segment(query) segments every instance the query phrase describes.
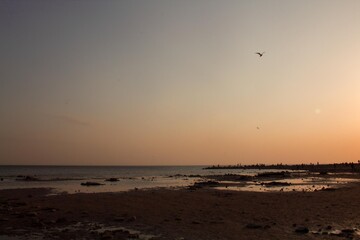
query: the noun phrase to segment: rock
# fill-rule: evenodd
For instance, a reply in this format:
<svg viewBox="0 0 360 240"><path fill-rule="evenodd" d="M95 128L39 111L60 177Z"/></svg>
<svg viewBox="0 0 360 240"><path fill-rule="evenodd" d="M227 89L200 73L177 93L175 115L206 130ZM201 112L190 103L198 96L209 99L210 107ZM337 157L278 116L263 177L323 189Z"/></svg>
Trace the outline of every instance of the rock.
<svg viewBox="0 0 360 240"><path fill-rule="evenodd" d="M130 233L130 235L129 233L127 237L131 239L139 239L139 234L134 233Z"/></svg>
<svg viewBox="0 0 360 240"><path fill-rule="evenodd" d="M31 176L25 176L19 175L17 179L15 180L20 181L39 181L39 179L35 177Z"/></svg>
<svg viewBox="0 0 360 240"><path fill-rule="evenodd" d="M246 228L253 229L257 229L262 228L262 225L261 225L254 223L250 223L246 225Z"/></svg>
<svg viewBox="0 0 360 240"><path fill-rule="evenodd" d="M149 238L149 240L161 240L161 237L157 236Z"/></svg>
<svg viewBox="0 0 360 240"><path fill-rule="evenodd" d="M14 202L13 205L15 207L25 206L28 205L24 202Z"/></svg>
<svg viewBox="0 0 360 240"><path fill-rule="evenodd" d="M113 239L113 236L111 235L103 235L101 238L101 240L108 240Z"/></svg>
<svg viewBox="0 0 360 240"><path fill-rule="evenodd" d="M127 221L129 222L136 221L137 217L135 216L133 216L129 218L128 219Z"/></svg>
<svg viewBox="0 0 360 240"><path fill-rule="evenodd" d="M43 211L52 212L56 212L57 210L57 209L49 207L45 207L40 209Z"/></svg>
<svg viewBox="0 0 360 240"><path fill-rule="evenodd" d="M196 221L192 221L192 224L197 224L195 225L202 224L200 222Z"/></svg>
<svg viewBox="0 0 360 240"><path fill-rule="evenodd" d="M326 227L327 230L331 230L332 229L332 225L331 227L330 225Z"/></svg>
<svg viewBox="0 0 360 240"><path fill-rule="evenodd" d="M25 216L30 217L35 217L39 215L35 212L29 212L25 214L27 215Z"/></svg>
<svg viewBox="0 0 360 240"><path fill-rule="evenodd" d="M45 224L50 225L56 224L56 221L54 220L50 220L46 222L45 223Z"/></svg>
<svg viewBox="0 0 360 240"><path fill-rule="evenodd" d="M36 220L32 221L31 226L34 227L38 228L42 228L46 225L38 219L34 219Z"/></svg>
<svg viewBox="0 0 360 240"><path fill-rule="evenodd" d="M267 172L259 173L258 172L257 177L264 177L262 178L267 177L267 178L269 177L274 178L272 177L279 178L284 178L290 176L290 173L285 171L281 171L283 172Z"/></svg>
<svg viewBox="0 0 360 240"><path fill-rule="evenodd" d="M115 216L114 221L118 222L122 222L126 220L125 219L124 217L116 217Z"/></svg>
<svg viewBox="0 0 360 240"><path fill-rule="evenodd" d="M188 175L188 177L193 178L200 178L202 176L198 175Z"/></svg>
<svg viewBox="0 0 360 240"><path fill-rule="evenodd" d="M292 184L285 182L281 182L271 181L273 182L261 183L261 185L267 186L265 187L270 187L285 186L289 186Z"/></svg>
<svg viewBox="0 0 360 240"><path fill-rule="evenodd" d="M63 217L59 218L56 220L56 223L63 223L67 222L67 219Z"/></svg>
<svg viewBox="0 0 360 240"><path fill-rule="evenodd" d="M26 215L22 213L18 213L20 214L17 214L17 218L25 218L26 216Z"/></svg>
<svg viewBox="0 0 360 240"><path fill-rule="evenodd" d="M201 182L197 182L193 185L196 187L211 186L215 186L219 185L219 182L215 181L208 180L210 181Z"/></svg>
<svg viewBox="0 0 360 240"><path fill-rule="evenodd" d="M347 234L353 234L355 231L352 229L342 229L341 232Z"/></svg>
<svg viewBox="0 0 360 240"><path fill-rule="evenodd" d="M339 230L334 230L330 232L330 235L337 236L342 236L342 232Z"/></svg>
<svg viewBox="0 0 360 240"><path fill-rule="evenodd" d="M215 221L211 221L208 223L213 224L222 224L226 223L222 220L213 220Z"/></svg>
<svg viewBox="0 0 360 240"><path fill-rule="evenodd" d="M96 186L103 185L103 184L95 182L84 182L86 183L81 183L82 186Z"/></svg>
<svg viewBox="0 0 360 240"><path fill-rule="evenodd" d="M119 179L117 178L109 178L104 181L115 182L119 181Z"/></svg>
<svg viewBox="0 0 360 240"><path fill-rule="evenodd" d="M114 238L112 232L110 231L104 231L106 232L102 233L101 238L103 240L113 239Z"/></svg>
<svg viewBox="0 0 360 240"><path fill-rule="evenodd" d="M309 232L309 229L307 227L303 226L298 226L295 230L296 233L300 233L304 234Z"/></svg>
<svg viewBox="0 0 360 240"><path fill-rule="evenodd" d="M128 230L122 229L118 231L121 231L119 232L126 234L130 234L130 231Z"/></svg>
<svg viewBox="0 0 360 240"><path fill-rule="evenodd" d="M240 176L234 180L241 181L249 181L253 179L253 177L252 176L242 175Z"/></svg>

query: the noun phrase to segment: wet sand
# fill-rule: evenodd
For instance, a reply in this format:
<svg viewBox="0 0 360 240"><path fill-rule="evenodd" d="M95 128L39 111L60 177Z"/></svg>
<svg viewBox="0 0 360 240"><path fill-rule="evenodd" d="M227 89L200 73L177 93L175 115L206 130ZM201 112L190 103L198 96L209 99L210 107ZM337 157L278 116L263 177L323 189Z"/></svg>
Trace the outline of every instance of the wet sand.
<svg viewBox="0 0 360 240"><path fill-rule="evenodd" d="M6 190L0 191L0 236L19 236L25 239L152 239L191 239L195 240L230 239L351 239L360 239L355 228L360 228L360 184L352 183L342 188L329 191L303 192L266 192L222 191L205 187L194 190L187 189L175 190L164 189L131 191L118 193L88 193L53 195L49 195L50 189L28 189ZM306 227L309 233L299 233L295 230L307 232Z"/></svg>

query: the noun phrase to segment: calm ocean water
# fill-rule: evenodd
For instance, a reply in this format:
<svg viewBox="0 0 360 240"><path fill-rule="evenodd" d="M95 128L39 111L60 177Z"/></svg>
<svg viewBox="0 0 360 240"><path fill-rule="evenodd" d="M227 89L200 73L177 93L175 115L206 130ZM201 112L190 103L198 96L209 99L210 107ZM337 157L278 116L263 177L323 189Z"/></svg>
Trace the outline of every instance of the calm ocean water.
<svg viewBox="0 0 360 240"><path fill-rule="evenodd" d="M70 193L81 192L109 192L124 191L136 188L180 187L192 184L199 179L187 176L192 175L204 175L225 174L227 173L248 175L260 172L256 170L242 170L238 169L220 170L204 170L204 166L0 166L0 178L4 178L0 183L0 189L45 187L52 188L58 192L66 192ZM104 185L98 186L90 186L92 187L81 186L81 183L87 181L97 182ZM35 181L26 181L20 180L25 176L30 176L38 179ZM105 182L106 178L119 178L119 182Z"/></svg>

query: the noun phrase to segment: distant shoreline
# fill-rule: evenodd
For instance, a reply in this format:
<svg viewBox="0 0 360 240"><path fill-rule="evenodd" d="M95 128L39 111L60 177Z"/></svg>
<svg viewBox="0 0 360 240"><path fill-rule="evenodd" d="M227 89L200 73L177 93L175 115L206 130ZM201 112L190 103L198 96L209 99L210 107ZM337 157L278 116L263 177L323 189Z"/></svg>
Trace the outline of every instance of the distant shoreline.
<svg viewBox="0 0 360 240"><path fill-rule="evenodd" d="M276 164L268 165L263 164L247 165L215 165L208 167L203 168L206 169L215 169L213 170L220 169L256 169L263 170L267 169L280 170L300 170L312 172L328 173L343 172L351 172L356 173L354 172L360 173L360 163L345 163L323 164L296 164L292 165L282 164Z"/></svg>
<svg viewBox="0 0 360 240"><path fill-rule="evenodd" d="M140 167L150 167L148 168L157 167L205 167L210 165L208 165L183 165L65 165L57 165L29 164L30 165L24 164L18 164L20 165L12 164L0 164L0 167L135 167L133 168Z"/></svg>

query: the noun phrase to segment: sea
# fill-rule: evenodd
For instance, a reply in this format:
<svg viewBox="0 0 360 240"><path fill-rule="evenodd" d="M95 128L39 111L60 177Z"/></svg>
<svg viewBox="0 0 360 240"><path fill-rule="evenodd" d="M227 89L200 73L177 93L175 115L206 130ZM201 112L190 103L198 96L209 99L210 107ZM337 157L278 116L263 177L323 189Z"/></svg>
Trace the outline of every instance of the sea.
<svg viewBox="0 0 360 240"><path fill-rule="evenodd" d="M201 180L201 176L211 175L226 174L254 175L260 172L260 170L226 169L203 169L208 166L0 166L0 189L37 188L51 188L55 194L64 193L76 193L117 192L138 189L165 188L182 188L193 184ZM80 184L87 182L95 182L101 184L97 186L84 186ZM110 178L116 178L120 181L113 182L105 181ZM261 170L263 172L269 170Z"/></svg>

